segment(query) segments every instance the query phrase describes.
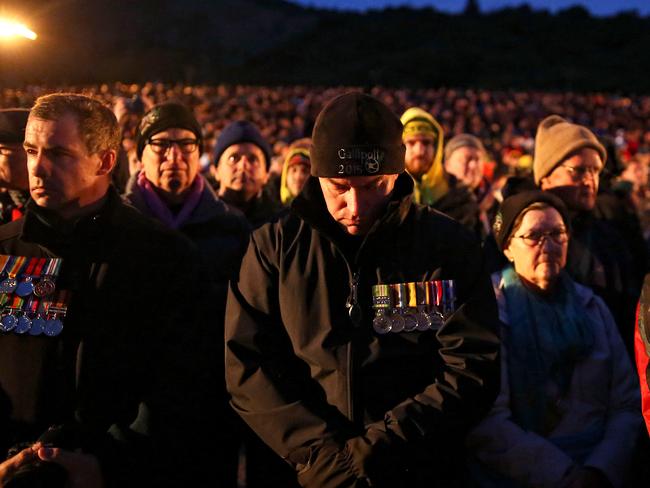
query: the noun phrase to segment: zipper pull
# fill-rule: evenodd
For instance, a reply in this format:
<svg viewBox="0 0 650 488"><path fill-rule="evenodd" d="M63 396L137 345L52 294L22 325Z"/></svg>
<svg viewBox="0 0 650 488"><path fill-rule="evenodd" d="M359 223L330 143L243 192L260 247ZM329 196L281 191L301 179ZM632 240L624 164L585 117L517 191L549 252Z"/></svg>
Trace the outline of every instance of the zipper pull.
<svg viewBox="0 0 650 488"><path fill-rule="evenodd" d="M350 293L347 300L346 305L348 309L348 313L351 320L355 326L361 325L362 317L362 310L358 302L358 294L359 276L359 272L355 272L352 277L350 284Z"/></svg>

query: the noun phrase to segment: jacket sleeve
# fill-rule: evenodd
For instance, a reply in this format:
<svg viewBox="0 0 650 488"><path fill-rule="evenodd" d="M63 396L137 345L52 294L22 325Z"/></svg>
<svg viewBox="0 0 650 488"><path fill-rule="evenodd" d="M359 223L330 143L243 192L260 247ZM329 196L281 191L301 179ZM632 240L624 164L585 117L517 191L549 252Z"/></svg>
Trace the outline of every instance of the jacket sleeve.
<svg viewBox="0 0 650 488"><path fill-rule="evenodd" d="M489 415L469 434L467 442L474 455L484 464L506 478L511 479L524 486L554 487L559 486L562 479L569 471L574 464L571 458L547 439L533 432L526 431L511 420L510 399L507 366L507 351L502 347L501 356L501 390Z"/></svg>
<svg viewBox="0 0 650 488"><path fill-rule="evenodd" d="M226 383L231 396L231 405L250 427L277 453L284 458L297 470L300 483L307 487L361 487L366 486L354 471L349 458L342 449L346 438L353 437L348 420L327 402L322 391L311 378L308 365L296 357L284 327L278 304L278 272L272 256L265 255L261 247L270 254L269 243L259 244L259 233L254 233L244 258L238 281L231 284L227 303L225 337Z"/></svg>
<svg viewBox="0 0 650 488"><path fill-rule="evenodd" d="M639 393L637 389L636 378L627 352L611 314L600 298L595 297L597 311L601 318L610 348L612 372L609 388L609 397L608 414L603 439L597 444L583 465L597 468L605 474L614 487L622 486L629 462L633 455L637 439L641 431L642 419L639 413Z"/></svg>

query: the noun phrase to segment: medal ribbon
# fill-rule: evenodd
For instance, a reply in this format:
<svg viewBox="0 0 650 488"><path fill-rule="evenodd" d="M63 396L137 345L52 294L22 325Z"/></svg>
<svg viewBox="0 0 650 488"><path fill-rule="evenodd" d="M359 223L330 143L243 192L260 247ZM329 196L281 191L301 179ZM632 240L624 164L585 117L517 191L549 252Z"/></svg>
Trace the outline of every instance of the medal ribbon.
<svg viewBox="0 0 650 488"><path fill-rule="evenodd" d="M435 282L436 298L435 303L437 307L440 307L443 301L443 281L441 280L436 280Z"/></svg>
<svg viewBox="0 0 650 488"><path fill-rule="evenodd" d="M25 269L20 273L26 276L31 276L34 272L34 270L39 260L39 258L30 258L26 263L24 267Z"/></svg>
<svg viewBox="0 0 650 488"><path fill-rule="evenodd" d="M23 266L26 260L26 257L22 256L16 256L13 265L8 272L9 278L14 278L17 276L18 272Z"/></svg>
<svg viewBox="0 0 650 488"><path fill-rule="evenodd" d="M9 307L10 313L16 312L21 310L24 302L23 298L17 295L14 295L13 298L11 305Z"/></svg>
<svg viewBox="0 0 650 488"><path fill-rule="evenodd" d="M44 266L47 260L46 258L38 258L38 262L33 271L33 275L37 277L41 276Z"/></svg>
<svg viewBox="0 0 650 488"><path fill-rule="evenodd" d="M10 255L9 254L8 259L3 268L3 273L6 273L8 278L10 272L16 261L17 257L17 256Z"/></svg>
<svg viewBox="0 0 650 488"><path fill-rule="evenodd" d="M10 261L12 256L8 255L0 255L0 275L5 272L5 269Z"/></svg>
<svg viewBox="0 0 650 488"><path fill-rule="evenodd" d="M24 310L29 313L36 315L39 308L40 302L39 298L32 294L27 302L25 307Z"/></svg>
<svg viewBox="0 0 650 488"><path fill-rule="evenodd" d="M49 313L49 309L52 302L48 300L43 300L40 304L37 309L37 316L42 317L46 317Z"/></svg>
<svg viewBox="0 0 650 488"><path fill-rule="evenodd" d="M417 308L418 303L417 298L417 286L415 282L410 282L407 284L408 290L408 306L412 308Z"/></svg>
<svg viewBox="0 0 650 488"><path fill-rule="evenodd" d="M56 298L52 303L49 308L50 312L56 314L61 313L64 317L67 312L68 301L69 297L69 292L66 290L59 290L56 296Z"/></svg>
<svg viewBox="0 0 650 488"><path fill-rule="evenodd" d="M47 273L49 274L55 278L57 278L59 274L62 263L62 259L60 258L53 258L53 268L51 272L52 273Z"/></svg>
<svg viewBox="0 0 650 488"><path fill-rule="evenodd" d="M45 273L45 276L48 276L57 277L59 271L61 260L60 258L48 258L47 261L47 265Z"/></svg>

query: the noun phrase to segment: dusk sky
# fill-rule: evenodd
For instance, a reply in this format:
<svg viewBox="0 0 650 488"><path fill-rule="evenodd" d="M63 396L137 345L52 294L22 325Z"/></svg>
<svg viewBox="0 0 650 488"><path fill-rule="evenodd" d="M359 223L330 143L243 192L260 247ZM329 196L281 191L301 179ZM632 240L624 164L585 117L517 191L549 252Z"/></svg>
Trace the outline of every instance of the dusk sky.
<svg viewBox="0 0 650 488"><path fill-rule="evenodd" d="M640 14L645 16L650 15L650 0L552 0L548 1L538 0L532 0L527 2L512 0L477 0L483 11L493 10L509 6L516 6L527 3L535 9L547 9L553 11L566 8L573 5L579 4L585 7L594 14L604 16L611 15L622 10L638 10ZM457 13L463 9L466 4L466 0L290 0L296 3L310 6L343 9L364 10L370 8L382 8L388 6L408 5L415 7L433 6L438 10Z"/></svg>

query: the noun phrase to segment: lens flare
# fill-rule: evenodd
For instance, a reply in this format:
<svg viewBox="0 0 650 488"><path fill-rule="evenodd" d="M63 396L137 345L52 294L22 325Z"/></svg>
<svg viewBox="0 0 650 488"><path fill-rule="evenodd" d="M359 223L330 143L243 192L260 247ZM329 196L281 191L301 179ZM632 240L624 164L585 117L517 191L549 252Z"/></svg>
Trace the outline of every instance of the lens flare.
<svg viewBox="0 0 650 488"><path fill-rule="evenodd" d="M37 37L36 33L31 30L23 24L13 20L5 19L0 19L0 38L9 38L22 37L31 40L35 40Z"/></svg>

